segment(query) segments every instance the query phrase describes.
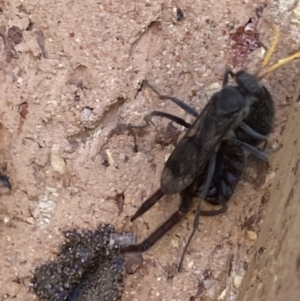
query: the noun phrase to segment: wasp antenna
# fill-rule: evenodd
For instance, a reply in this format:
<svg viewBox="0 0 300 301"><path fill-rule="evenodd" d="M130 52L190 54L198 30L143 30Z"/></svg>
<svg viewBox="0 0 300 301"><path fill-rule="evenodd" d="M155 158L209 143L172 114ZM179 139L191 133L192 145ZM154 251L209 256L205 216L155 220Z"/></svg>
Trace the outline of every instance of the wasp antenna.
<svg viewBox="0 0 300 301"><path fill-rule="evenodd" d="M267 51L263 61L261 65L263 69L266 66L270 60L271 57L275 50L279 40L279 36L280 36L279 30L274 23L273 23L267 19L264 19L272 29L274 33L274 37L270 47Z"/></svg>
<svg viewBox="0 0 300 301"><path fill-rule="evenodd" d="M258 78L261 79L263 79L268 73L272 72L282 66L294 60L295 59L300 58L300 51L299 51L294 54L280 60L275 64L273 65L264 72L261 74L260 74Z"/></svg>

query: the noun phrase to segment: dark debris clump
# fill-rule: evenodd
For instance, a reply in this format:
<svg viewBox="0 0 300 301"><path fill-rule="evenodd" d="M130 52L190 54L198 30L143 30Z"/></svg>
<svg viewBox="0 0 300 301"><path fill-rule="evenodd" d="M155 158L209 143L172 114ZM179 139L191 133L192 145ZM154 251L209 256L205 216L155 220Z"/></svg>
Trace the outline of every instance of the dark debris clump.
<svg viewBox="0 0 300 301"><path fill-rule="evenodd" d="M7 174L7 164L5 162L1 162L3 163L0 163L0 187L4 187L9 189L10 191L12 188L12 184L11 186L10 180ZM2 127L2 126L0 122L0 131ZM1 192L0 194L1 196Z"/></svg>
<svg viewBox="0 0 300 301"><path fill-rule="evenodd" d="M85 230L81 232L74 230L64 232L65 241L60 248L57 260L51 261L36 268L31 283L34 291L40 300L55 301L92 301L96 300L105 301L110 301L121 300L123 288L123 279L122 270L123 258L119 254L117 246L110 246L111 235L115 233L112 225L102 224L95 231Z"/></svg>
<svg viewBox="0 0 300 301"><path fill-rule="evenodd" d="M177 21L180 21L184 19L184 15L183 11L179 8L178 7L176 13L177 17Z"/></svg>
<svg viewBox="0 0 300 301"><path fill-rule="evenodd" d="M10 191L11 189L11 184L8 176L4 175L0 173L0 185L9 189Z"/></svg>

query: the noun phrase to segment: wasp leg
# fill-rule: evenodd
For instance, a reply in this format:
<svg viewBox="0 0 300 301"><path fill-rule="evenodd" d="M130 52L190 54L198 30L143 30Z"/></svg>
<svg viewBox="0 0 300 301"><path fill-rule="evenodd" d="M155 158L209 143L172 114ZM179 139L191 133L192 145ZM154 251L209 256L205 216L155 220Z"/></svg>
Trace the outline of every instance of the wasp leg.
<svg viewBox="0 0 300 301"><path fill-rule="evenodd" d="M143 83L143 85L147 86L152 90L158 95L159 99L164 100L170 100L173 102L185 111L196 118L198 116L198 112L192 107L187 104L183 101L175 97L161 94L151 85L149 83L146 79Z"/></svg>
<svg viewBox="0 0 300 301"><path fill-rule="evenodd" d="M130 129L140 129L145 128L149 126L149 124L147 124L139 126L131 125L133 124L128 124L128 126L126 126ZM155 126L152 122L150 122L154 125L152 126Z"/></svg>
<svg viewBox="0 0 300 301"><path fill-rule="evenodd" d="M216 210L209 210L211 211L202 210L200 211L200 215L203 216L214 216L225 213L227 210L228 209L227 202L223 200L221 201L220 199L220 204L222 207L220 209Z"/></svg>
<svg viewBox="0 0 300 301"><path fill-rule="evenodd" d="M174 122L187 128L190 128L191 126L191 124L186 122L185 120L179 117L165 112L159 111L154 111L144 117L145 122L149 125L149 123L152 123L153 125L152 118L155 117L162 117L170 120Z"/></svg>
<svg viewBox="0 0 300 301"><path fill-rule="evenodd" d="M268 139L268 137L260 134L254 130L244 122L241 122L239 125L239 126L243 131L254 139L255 139L263 141L267 141Z"/></svg>
<svg viewBox="0 0 300 301"><path fill-rule="evenodd" d="M136 219L140 216L144 214L146 212L155 204L164 196L164 194L161 189L158 189L156 192L145 201L131 218L130 220L133 222Z"/></svg>
<svg viewBox="0 0 300 301"><path fill-rule="evenodd" d="M232 77L236 76L235 75L233 71L232 71L227 67L224 74L222 83L222 87L224 87L228 84L229 80L229 74Z"/></svg>
<svg viewBox="0 0 300 301"><path fill-rule="evenodd" d="M179 263L178 270L179 272L181 269L182 265L184 257L184 256L191 241L195 233L198 228L199 224L201 209L201 201L205 199L208 193L213 177L215 171L216 161L216 155L214 154L210 159L208 168L206 180L201 192L200 195L199 199L197 203L196 212L193 224L193 229L191 234L185 246Z"/></svg>
<svg viewBox="0 0 300 301"><path fill-rule="evenodd" d="M162 117L170 120L174 122L187 128L191 128L191 124L186 122L185 120L179 117L165 112L159 111L154 111L144 117L144 119L146 123L146 125L138 126L129 125L128 127L131 128L143 128L149 126L150 122L154 127L156 125L152 122L152 118L155 117Z"/></svg>
<svg viewBox="0 0 300 301"><path fill-rule="evenodd" d="M262 160L266 162L269 162L269 158L265 153L260 151L256 148L252 146L251 145L241 141L237 139L233 139L233 142L237 145L243 148L248 151L255 156Z"/></svg>
<svg viewBox="0 0 300 301"><path fill-rule="evenodd" d="M180 206L178 210L162 225L146 239L141 243L140 244L130 245L121 249L120 253L135 252L142 252L146 251L152 246L161 238L181 220L188 212L191 207L193 199L193 195L186 191L186 193L182 192L181 194L182 198Z"/></svg>

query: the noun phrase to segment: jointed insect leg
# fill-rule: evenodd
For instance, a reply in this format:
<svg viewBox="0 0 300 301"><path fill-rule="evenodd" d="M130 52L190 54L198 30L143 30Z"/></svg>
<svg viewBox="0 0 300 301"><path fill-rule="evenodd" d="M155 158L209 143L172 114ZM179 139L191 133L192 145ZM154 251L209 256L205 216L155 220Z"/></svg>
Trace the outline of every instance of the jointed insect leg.
<svg viewBox="0 0 300 301"><path fill-rule="evenodd" d="M233 71L232 71L227 67L224 74L222 82L222 87L224 87L228 84L229 80L229 74L232 77L236 76L235 75Z"/></svg>
<svg viewBox="0 0 300 301"><path fill-rule="evenodd" d="M169 99L185 111L196 118L198 116L198 112L192 107L187 104L183 101L175 97L161 94L151 85L149 83L146 79L143 83L144 86L147 86L155 92L159 97L159 99L164 100L165 100Z"/></svg>
<svg viewBox="0 0 300 301"><path fill-rule="evenodd" d="M154 111L144 117L144 119L147 124L152 123L152 118L155 117L162 117L170 120L174 122L187 128L190 128L191 124L186 122L185 120L179 117L165 112L159 111Z"/></svg>
<svg viewBox="0 0 300 301"><path fill-rule="evenodd" d="M130 220L133 222L136 219L140 216L144 214L146 212L155 204L164 196L164 194L161 189L158 189L156 192L145 201L131 218Z"/></svg>
<svg viewBox="0 0 300 301"><path fill-rule="evenodd" d="M239 126L243 131L254 139L255 139L263 141L268 141L268 137L260 134L258 133L249 126L244 122L241 122L239 125Z"/></svg>
<svg viewBox="0 0 300 301"><path fill-rule="evenodd" d="M269 162L269 158L268 157L265 153L260 151L256 148L255 147L236 138L235 133L231 131L227 134L226 139L230 140L238 146L243 148L253 154L253 155L266 162ZM244 122L241 122L241 128L245 130L246 128L248 134L255 139L268 141L264 137L266 136L261 135L255 131L250 127L248 127L245 123L245 126L243 126ZM254 134L254 135L251 134L255 133Z"/></svg>
<svg viewBox="0 0 300 301"><path fill-rule="evenodd" d="M225 213L226 212L228 208L227 203L225 200L221 200L223 201L220 201L220 205L222 206L220 209L216 210L208 210L210 211L202 210L200 211L200 215L203 216L214 216Z"/></svg>
<svg viewBox="0 0 300 301"><path fill-rule="evenodd" d="M185 253L197 229L198 229L201 210L201 201L205 199L208 193L213 177L215 171L216 161L216 155L214 154L210 159L207 173L207 177L204 185L200 194L199 199L197 203L196 210L195 218L193 224L193 229L191 234L186 244L181 257L178 268L178 271L182 270L181 269Z"/></svg>
<svg viewBox="0 0 300 301"><path fill-rule="evenodd" d="M232 138L233 142L237 145L243 148L248 151L255 156L262 160L266 162L269 162L269 158L265 153L260 151L256 148L252 146L251 145L241 141L235 138Z"/></svg>
<svg viewBox="0 0 300 301"><path fill-rule="evenodd" d="M186 194L184 198L182 198L180 206L178 210L162 225L146 239L142 242L143 243L128 246L121 249L121 253L134 252L142 252L146 251L152 246L161 238L172 228L186 215L191 207L193 199L193 195L187 194Z"/></svg>

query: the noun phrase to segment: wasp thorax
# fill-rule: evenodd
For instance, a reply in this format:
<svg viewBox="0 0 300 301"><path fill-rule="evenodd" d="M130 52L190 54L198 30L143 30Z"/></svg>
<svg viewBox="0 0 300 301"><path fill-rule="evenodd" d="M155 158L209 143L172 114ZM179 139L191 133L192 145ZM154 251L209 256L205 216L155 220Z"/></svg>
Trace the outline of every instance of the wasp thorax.
<svg viewBox="0 0 300 301"><path fill-rule="evenodd" d="M245 99L243 95L241 94L239 90L232 86L226 86L219 92L218 93L216 99L216 116L228 116L237 113L241 112L245 107ZM226 99L226 101L223 100Z"/></svg>

